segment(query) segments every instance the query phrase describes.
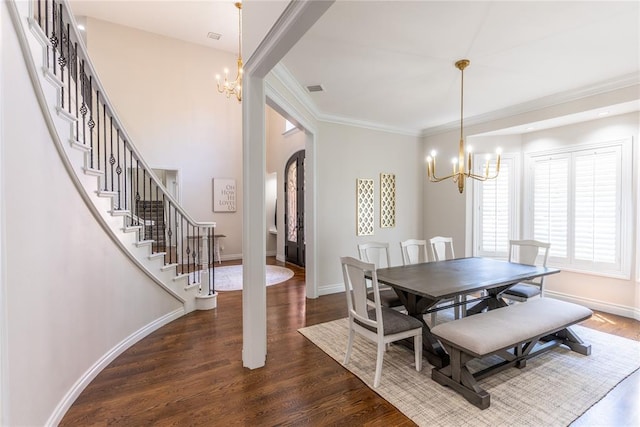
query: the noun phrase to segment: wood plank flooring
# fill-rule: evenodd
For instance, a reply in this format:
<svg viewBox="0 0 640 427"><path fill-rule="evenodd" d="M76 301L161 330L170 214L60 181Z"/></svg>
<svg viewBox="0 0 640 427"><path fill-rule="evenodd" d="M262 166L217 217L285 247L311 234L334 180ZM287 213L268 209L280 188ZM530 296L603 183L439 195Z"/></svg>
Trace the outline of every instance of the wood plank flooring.
<svg viewBox="0 0 640 427"><path fill-rule="evenodd" d="M60 426L94 426L98 425L147 426L221 426L236 425L269 426L277 425L320 426L332 425L411 426L415 424L296 331L301 327L345 317L346 305L343 294L328 295L312 300L305 300L304 270L288 265L296 274L290 281L267 288L267 315L268 347L266 367L254 370L242 368L242 322L241 291L219 293L217 310L197 311L176 320L150 335L126 351L101 372L81 394L62 420ZM631 376L604 400L600 410L597 405L578 420L577 425L624 425L610 420L630 419L640 396L636 381ZM640 341L640 322L604 313L598 313L582 325ZM267 263L284 265L270 258Z"/></svg>

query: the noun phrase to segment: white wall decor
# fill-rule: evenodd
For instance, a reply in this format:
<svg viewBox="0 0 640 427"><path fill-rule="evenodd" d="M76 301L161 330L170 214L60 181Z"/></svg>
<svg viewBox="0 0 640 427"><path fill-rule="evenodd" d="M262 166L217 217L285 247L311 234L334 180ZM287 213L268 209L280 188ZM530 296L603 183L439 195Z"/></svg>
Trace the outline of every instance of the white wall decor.
<svg viewBox="0 0 640 427"><path fill-rule="evenodd" d="M357 179L357 235L361 236L366 235L374 235L374 179Z"/></svg>
<svg viewBox="0 0 640 427"><path fill-rule="evenodd" d="M213 212L236 212L236 183L235 179L217 178L213 178Z"/></svg>
<svg viewBox="0 0 640 427"><path fill-rule="evenodd" d="M383 228L395 227L396 223L396 217L395 213L396 207L396 195L395 174L380 173L380 227Z"/></svg>

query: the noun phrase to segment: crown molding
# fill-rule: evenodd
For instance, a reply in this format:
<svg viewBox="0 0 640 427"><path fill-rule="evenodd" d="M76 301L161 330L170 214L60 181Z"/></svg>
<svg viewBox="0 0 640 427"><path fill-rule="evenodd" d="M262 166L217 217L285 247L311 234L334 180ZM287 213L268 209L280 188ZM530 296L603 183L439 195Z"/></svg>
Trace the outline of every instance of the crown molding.
<svg viewBox="0 0 640 427"><path fill-rule="evenodd" d="M551 107L605 93L640 85L640 73L631 73L592 85L540 98L529 102L523 103L471 117L465 117L465 126L471 126L481 124ZM304 106L313 116L314 120L410 136L427 137L459 129L459 120L420 130L395 127L342 116L327 114L320 111L306 91L285 66L280 62L272 70L273 76L283 85L289 89L294 98ZM640 99L640 92L637 98Z"/></svg>
<svg viewBox="0 0 640 427"><path fill-rule="evenodd" d="M271 71L272 75L283 85L289 90L296 100L304 106L313 116L315 120L320 121L363 128L378 131L410 136L420 136L421 132L417 129L409 129L384 125L357 119L341 116L326 114L320 111L306 91L285 66L280 61Z"/></svg>
<svg viewBox="0 0 640 427"><path fill-rule="evenodd" d="M351 126L363 128L376 131L379 131L408 136L418 137L422 135L420 130L402 128L385 125L346 117L325 114L321 114L318 118L319 121Z"/></svg>
<svg viewBox="0 0 640 427"><path fill-rule="evenodd" d="M282 62L280 62L270 71L273 77L289 90L294 99L302 105L312 114L314 119L317 120L321 114L317 107L311 98Z"/></svg>
<svg viewBox="0 0 640 427"><path fill-rule="evenodd" d="M555 94L512 106L471 117L465 117L465 126L471 126L481 124L543 109L618 90L640 85L640 73L631 73L622 76L584 87ZM422 137L435 135L459 129L459 119L445 124L424 129L421 133ZM640 100L640 90L637 97Z"/></svg>

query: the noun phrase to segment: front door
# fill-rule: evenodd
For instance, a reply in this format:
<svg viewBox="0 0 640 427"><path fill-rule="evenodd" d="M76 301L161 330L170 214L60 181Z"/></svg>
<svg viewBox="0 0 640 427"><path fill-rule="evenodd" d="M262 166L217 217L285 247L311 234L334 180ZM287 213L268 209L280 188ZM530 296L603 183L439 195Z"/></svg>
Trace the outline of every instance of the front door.
<svg viewBox="0 0 640 427"><path fill-rule="evenodd" d="M285 195L285 257L286 261L301 266L305 265L304 211L304 169L305 151L301 150L291 156L286 165L285 170L285 187L284 191Z"/></svg>

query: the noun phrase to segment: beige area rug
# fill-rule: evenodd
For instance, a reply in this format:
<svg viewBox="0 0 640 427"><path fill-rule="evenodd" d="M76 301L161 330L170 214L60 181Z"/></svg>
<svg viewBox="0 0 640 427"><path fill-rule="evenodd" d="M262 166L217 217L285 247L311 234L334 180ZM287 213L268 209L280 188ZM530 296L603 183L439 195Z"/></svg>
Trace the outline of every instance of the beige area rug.
<svg viewBox="0 0 640 427"><path fill-rule="evenodd" d="M399 345L392 345L385 355L380 386L375 391L420 426L564 426L568 425L601 399L620 382L640 367L640 342L630 340L579 326L573 326L574 330L584 341L592 345L592 355L584 356L561 347L528 360L524 369L511 368L479 381L480 385L491 394L491 404L488 409L480 410L468 402L460 395L449 388L442 386L431 379L432 366L425 361L421 373L415 370L412 351ZM338 362L342 364L347 346L347 318L299 329L301 333ZM351 360L345 367L371 388L375 369L375 344L356 334ZM629 420L631 426L639 420Z"/></svg>
<svg viewBox="0 0 640 427"><path fill-rule="evenodd" d="M229 266L215 267L214 276L214 286L216 291L227 291L242 290L242 265L235 265L233 266ZM287 268L279 266L267 265L266 268L266 285L269 286L283 282L293 277L294 273L293 271Z"/></svg>

